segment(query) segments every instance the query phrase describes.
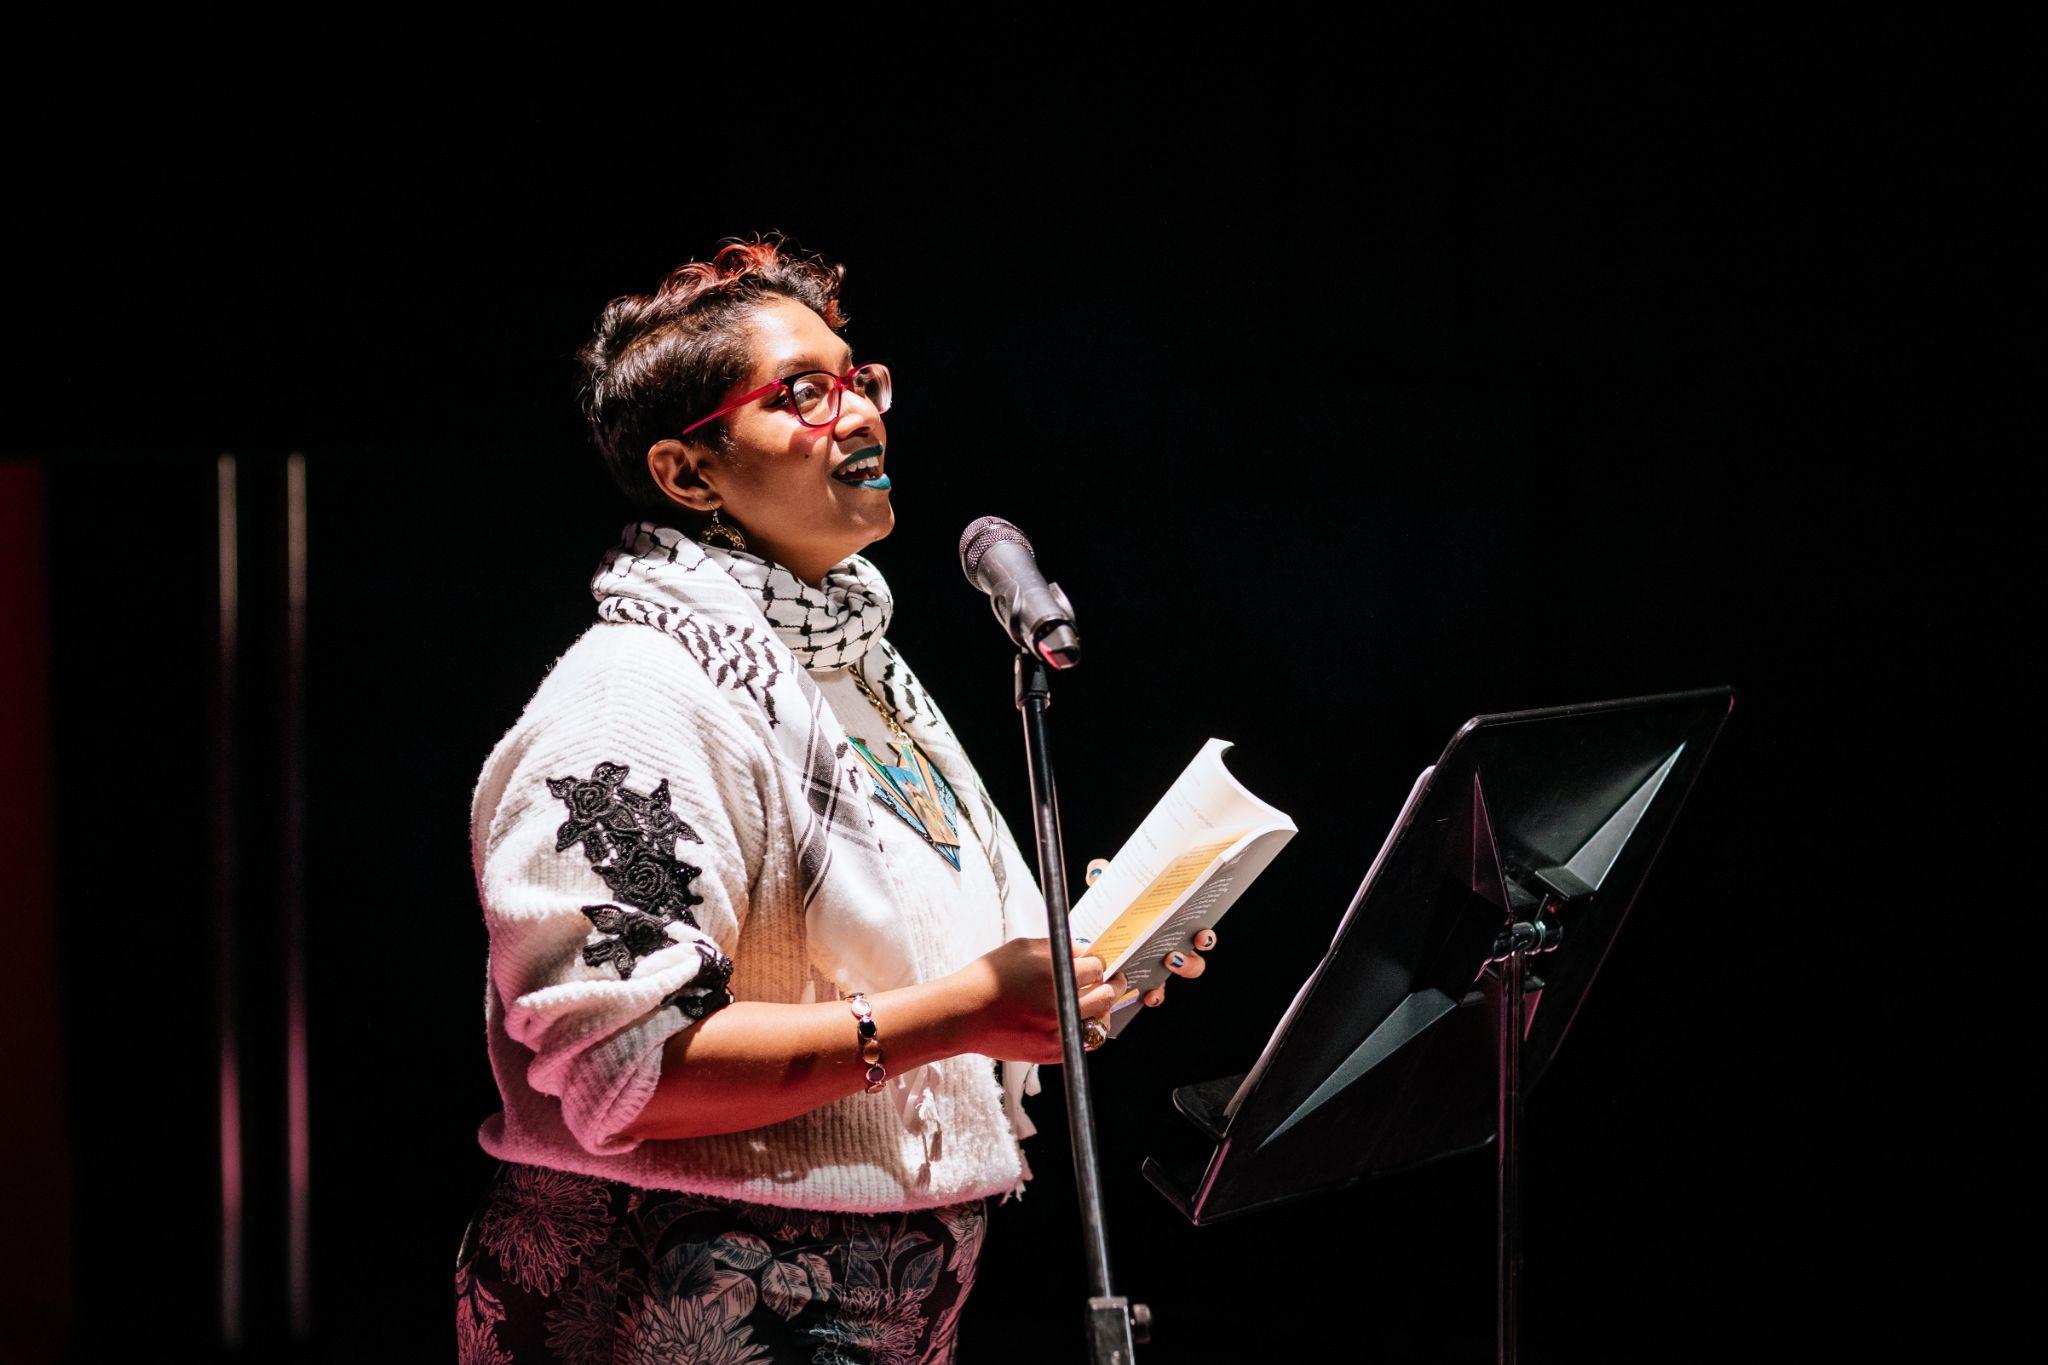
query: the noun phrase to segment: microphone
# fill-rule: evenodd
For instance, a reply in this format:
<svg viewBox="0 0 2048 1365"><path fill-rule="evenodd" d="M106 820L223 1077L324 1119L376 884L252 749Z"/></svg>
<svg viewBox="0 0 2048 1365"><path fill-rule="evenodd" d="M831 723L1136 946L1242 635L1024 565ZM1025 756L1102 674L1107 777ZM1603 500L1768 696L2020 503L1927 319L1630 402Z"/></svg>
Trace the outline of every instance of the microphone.
<svg viewBox="0 0 2048 1365"><path fill-rule="evenodd" d="M1055 669L1069 668L1078 662L1079 645L1070 602L1057 584L1049 584L1037 565L1032 544L1018 528L1001 518L986 516L967 526L960 543L961 566L970 584L989 595L996 618L1020 649L1038 656Z"/></svg>

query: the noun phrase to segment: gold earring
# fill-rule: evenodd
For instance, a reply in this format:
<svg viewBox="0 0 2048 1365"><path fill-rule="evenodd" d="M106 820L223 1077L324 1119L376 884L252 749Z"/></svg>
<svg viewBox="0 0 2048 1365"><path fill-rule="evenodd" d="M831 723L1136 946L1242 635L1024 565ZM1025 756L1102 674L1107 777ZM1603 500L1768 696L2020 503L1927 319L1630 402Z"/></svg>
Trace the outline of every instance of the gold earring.
<svg viewBox="0 0 2048 1365"><path fill-rule="evenodd" d="M718 508L714 507L711 514L711 522L700 535L700 539L704 544L723 543L729 550L744 551L748 546L744 536L737 528L722 522Z"/></svg>

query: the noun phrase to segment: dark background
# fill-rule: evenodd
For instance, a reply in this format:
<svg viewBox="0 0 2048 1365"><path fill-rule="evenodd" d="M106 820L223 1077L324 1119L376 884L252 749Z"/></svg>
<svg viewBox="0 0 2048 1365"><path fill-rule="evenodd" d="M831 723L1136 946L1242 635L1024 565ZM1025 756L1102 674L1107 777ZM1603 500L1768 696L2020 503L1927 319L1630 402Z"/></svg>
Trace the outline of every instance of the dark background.
<svg viewBox="0 0 2048 1365"><path fill-rule="evenodd" d="M1362 1359L1472 1361L1491 1353L1492 1166L1476 1155L1295 1209L1190 1229L1137 1174L1177 1085L1244 1069L1321 950L1415 774L1472 713L1732 683L1736 711L1569 1041L1527 1112L1528 1359L1668 1359L1780 1341L1837 1350L1902 1265L1901 1200L1857 1193L1878 1152L1856 1119L1873 1066L1869 1002L1835 988L1871 960L1837 933L1858 908L1838 869L1912 826L1895 802L1930 737L1863 738L1968 614L1937 594L1927 538L1949 521L1954 468L2004 441L1986 399L2017 380L2022 353L1994 337L2019 273L1992 238L2010 102L1897 23L1853 36L1643 31L1501 38L1483 64L1249 54L1227 67L1068 57L1048 68L827 69L735 99L637 79L581 100L268 85L246 99L171 84L86 108L23 152L35 245L17 261L9 496L41 497L45 582L15 581L47 619L48 743L9 781L26 884L53 886L51 946L30 976L65 1062L24 1104L69 1139L9 1169L29 1218L15 1257L70 1285L9 1316L13 1338L91 1360L213 1339L216 1157L207 934L215 457L236 454L245 532L237 780L252 1358L281 1358L279 785L282 459L305 454L311 550L306 740L315 1341L305 1359L445 1359L455 1243L492 1167L473 1134L496 1103L482 1033L484 939L467 858L467 801L484 756L592 613L586 579L626 518L578 424L572 356L602 305L734 236L774 229L847 266L851 341L899 376L890 447L898 530L869 552L897 590L895 639L945 706L1015 830L1030 837L1006 646L954 558L960 528L990 512L1023 526L1077 606L1089 651L1053 711L1069 860L1109 854L1207 736L1233 739L1232 768L1302 831L1225 929L1210 972L1094 1061L1119 1286L1158 1315L1153 1361L1299 1356L1328 1333ZM1082 1288L1065 1127L1049 1083L1028 1197L999 1211L964 1329L965 1359L1071 1358Z"/></svg>

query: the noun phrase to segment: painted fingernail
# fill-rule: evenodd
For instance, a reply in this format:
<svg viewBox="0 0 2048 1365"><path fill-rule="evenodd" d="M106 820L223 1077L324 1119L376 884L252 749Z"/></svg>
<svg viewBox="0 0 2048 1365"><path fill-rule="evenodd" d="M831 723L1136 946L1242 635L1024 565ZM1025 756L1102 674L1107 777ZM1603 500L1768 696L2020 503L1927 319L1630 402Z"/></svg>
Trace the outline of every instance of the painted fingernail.
<svg viewBox="0 0 2048 1365"><path fill-rule="evenodd" d="M1170 955L1169 964L1171 967L1178 968L1184 965L1185 958L1183 954L1177 952Z"/></svg>

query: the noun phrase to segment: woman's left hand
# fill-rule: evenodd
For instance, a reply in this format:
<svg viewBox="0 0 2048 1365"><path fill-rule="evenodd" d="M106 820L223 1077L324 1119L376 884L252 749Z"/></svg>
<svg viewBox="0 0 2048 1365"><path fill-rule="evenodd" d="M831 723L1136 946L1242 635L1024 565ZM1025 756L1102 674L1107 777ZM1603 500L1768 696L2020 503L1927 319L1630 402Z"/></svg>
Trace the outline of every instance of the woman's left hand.
<svg viewBox="0 0 2048 1365"><path fill-rule="evenodd" d="M1194 932L1186 947L1167 954L1162 963L1170 973L1190 979L1200 976L1206 968L1206 961L1201 953L1214 949L1218 936L1213 929L1205 928ZM1108 860L1099 858L1089 861L1084 875L1086 882L1092 885L1109 865ZM1143 1002L1147 1007L1161 1006L1165 997L1165 988L1162 983L1144 993Z"/></svg>
<svg viewBox="0 0 2048 1365"><path fill-rule="evenodd" d="M1167 970L1182 977L1193 978L1202 974L1206 966L1205 958L1195 949L1208 950L1213 949L1218 938L1214 929L1203 928L1192 935L1189 947L1169 953L1163 961ZM1145 1006L1157 1006L1163 1003L1166 989L1162 983L1146 992L1143 998Z"/></svg>

